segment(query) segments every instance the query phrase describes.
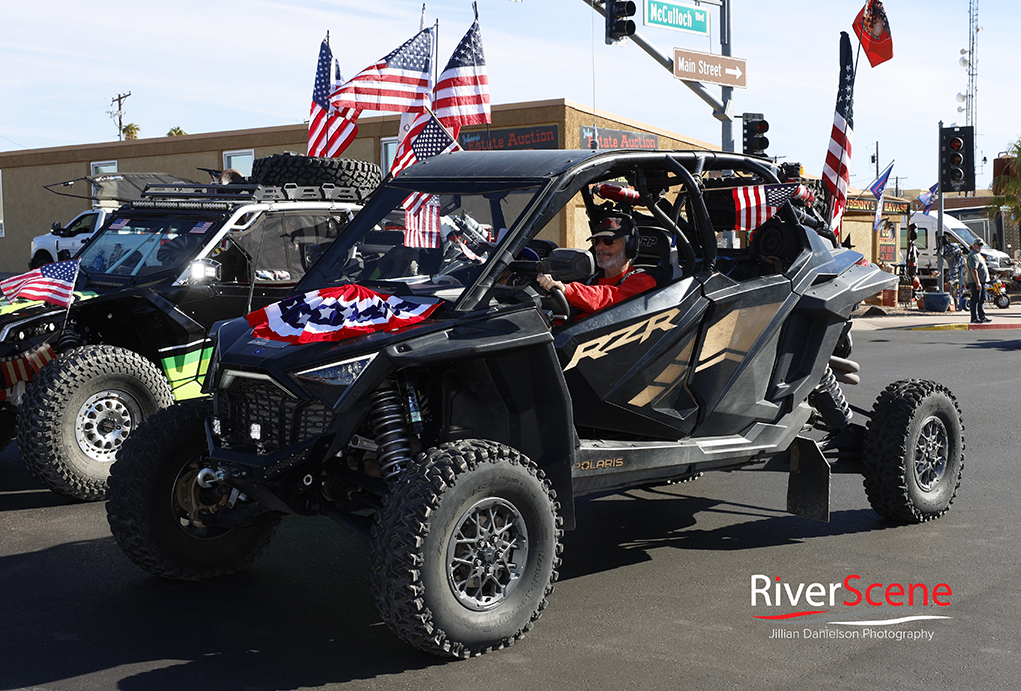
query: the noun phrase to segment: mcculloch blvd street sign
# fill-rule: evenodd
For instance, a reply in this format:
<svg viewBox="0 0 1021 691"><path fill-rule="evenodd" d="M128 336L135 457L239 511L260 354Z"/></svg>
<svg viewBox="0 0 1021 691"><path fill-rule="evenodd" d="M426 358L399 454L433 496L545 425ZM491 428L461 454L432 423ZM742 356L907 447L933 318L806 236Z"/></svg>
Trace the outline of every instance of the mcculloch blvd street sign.
<svg viewBox="0 0 1021 691"><path fill-rule="evenodd" d="M667 0L646 0L645 25L693 33L706 36L710 36L709 19L709 14L706 8L692 6Z"/></svg>
<svg viewBox="0 0 1021 691"><path fill-rule="evenodd" d="M739 58L674 48L674 76L679 79L739 88L746 88L746 60Z"/></svg>

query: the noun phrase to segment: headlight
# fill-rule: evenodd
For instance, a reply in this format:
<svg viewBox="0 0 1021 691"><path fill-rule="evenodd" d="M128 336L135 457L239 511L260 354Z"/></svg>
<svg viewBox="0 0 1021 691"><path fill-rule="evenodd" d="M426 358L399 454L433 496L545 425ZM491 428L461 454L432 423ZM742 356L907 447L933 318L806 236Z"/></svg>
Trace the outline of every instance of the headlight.
<svg viewBox="0 0 1021 691"><path fill-rule="evenodd" d="M365 369L376 355L372 354L299 372L294 376L311 382L336 386L350 386Z"/></svg>

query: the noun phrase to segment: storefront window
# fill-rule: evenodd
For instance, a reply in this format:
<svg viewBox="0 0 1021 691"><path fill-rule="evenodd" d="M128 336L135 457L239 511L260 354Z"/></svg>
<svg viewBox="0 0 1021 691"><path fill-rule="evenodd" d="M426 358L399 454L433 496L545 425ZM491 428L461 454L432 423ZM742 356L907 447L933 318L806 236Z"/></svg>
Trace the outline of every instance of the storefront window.
<svg viewBox="0 0 1021 691"><path fill-rule="evenodd" d="M223 165L224 169L228 169L232 168L238 171L247 178L251 175L254 158L254 150L237 150L233 151L225 151L223 154Z"/></svg>
<svg viewBox="0 0 1021 691"><path fill-rule="evenodd" d="M381 138L380 143L381 159L380 164L383 176L386 176L389 172L394 159L399 139L395 138Z"/></svg>
<svg viewBox="0 0 1021 691"><path fill-rule="evenodd" d="M91 162L91 175L97 175L113 173L118 172L118 164L116 160L111 161Z"/></svg>

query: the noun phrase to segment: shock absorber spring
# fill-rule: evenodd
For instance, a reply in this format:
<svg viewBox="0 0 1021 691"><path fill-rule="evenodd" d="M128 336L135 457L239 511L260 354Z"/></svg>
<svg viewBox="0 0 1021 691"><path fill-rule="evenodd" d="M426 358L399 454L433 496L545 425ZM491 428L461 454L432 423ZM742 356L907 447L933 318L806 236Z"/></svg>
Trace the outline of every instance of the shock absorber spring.
<svg viewBox="0 0 1021 691"><path fill-rule="evenodd" d="M827 366L821 381L810 396L810 402L814 405L828 425L836 429L842 429L850 423L852 416L850 406L846 400L831 368Z"/></svg>
<svg viewBox="0 0 1021 691"><path fill-rule="evenodd" d="M377 447L378 460L384 477L392 478L399 474L411 461L411 445L406 413L398 390L392 381L387 381L370 395L370 417Z"/></svg>

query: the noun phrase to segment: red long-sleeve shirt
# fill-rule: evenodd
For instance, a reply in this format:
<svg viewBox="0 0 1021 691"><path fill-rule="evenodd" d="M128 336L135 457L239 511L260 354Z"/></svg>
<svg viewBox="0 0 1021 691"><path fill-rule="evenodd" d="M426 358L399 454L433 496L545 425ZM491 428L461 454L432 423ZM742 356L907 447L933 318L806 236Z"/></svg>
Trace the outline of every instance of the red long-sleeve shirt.
<svg viewBox="0 0 1021 691"><path fill-rule="evenodd" d="M615 276L600 278L596 284L590 285L576 282L566 284L564 292L568 303L581 312L583 316L596 312L616 303L655 287L656 283L655 279L647 273L640 271L636 271L627 276L623 271Z"/></svg>

